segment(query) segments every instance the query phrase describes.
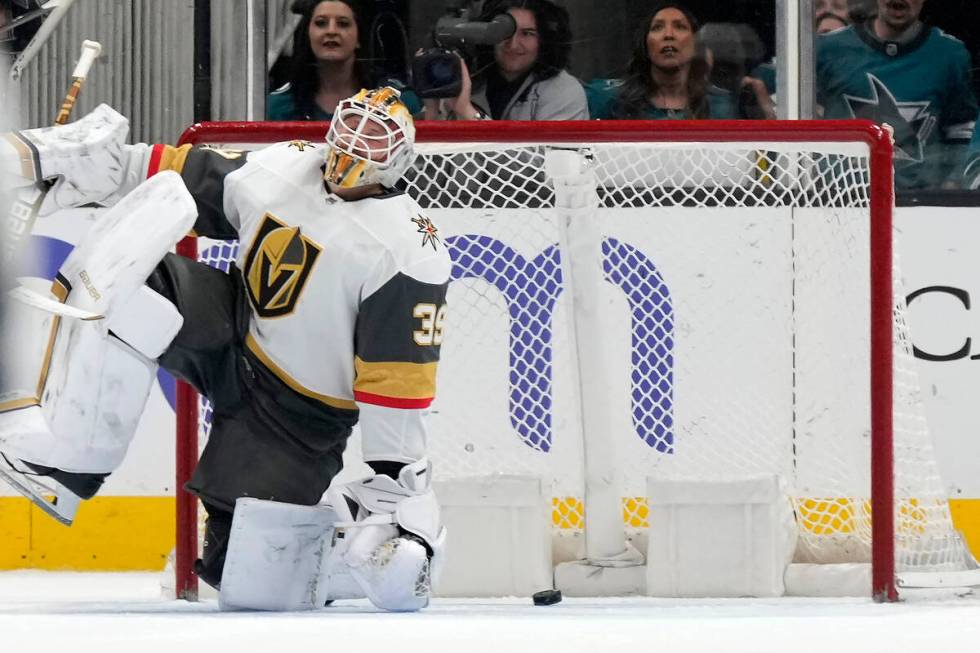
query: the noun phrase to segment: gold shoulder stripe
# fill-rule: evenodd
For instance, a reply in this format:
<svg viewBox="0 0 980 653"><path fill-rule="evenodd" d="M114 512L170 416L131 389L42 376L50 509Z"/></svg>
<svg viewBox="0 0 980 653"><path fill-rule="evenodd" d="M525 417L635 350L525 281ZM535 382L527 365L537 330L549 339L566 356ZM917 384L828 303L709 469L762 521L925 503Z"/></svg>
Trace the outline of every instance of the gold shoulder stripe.
<svg viewBox="0 0 980 653"><path fill-rule="evenodd" d="M175 147L168 145L164 145L161 153L158 171L172 170L178 173L181 173L186 161L186 159L192 147L191 143L186 145Z"/></svg>
<svg viewBox="0 0 980 653"><path fill-rule="evenodd" d="M419 399L430 398L435 395L437 363L379 362L367 362L355 356L355 376L354 391L388 397L410 399Z"/></svg>
<svg viewBox="0 0 980 653"><path fill-rule="evenodd" d="M300 394L318 401L333 408L349 410L357 410L357 405L354 401L334 397L318 393L305 387L275 363L261 348L251 333L246 335L246 347L262 362L264 366L289 387Z"/></svg>

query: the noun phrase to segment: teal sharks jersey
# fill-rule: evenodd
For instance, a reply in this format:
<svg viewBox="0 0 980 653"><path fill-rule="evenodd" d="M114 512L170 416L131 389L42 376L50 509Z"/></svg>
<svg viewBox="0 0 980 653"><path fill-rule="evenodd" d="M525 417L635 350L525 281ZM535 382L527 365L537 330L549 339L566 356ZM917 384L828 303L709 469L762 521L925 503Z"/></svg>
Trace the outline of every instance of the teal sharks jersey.
<svg viewBox="0 0 980 653"><path fill-rule="evenodd" d="M818 37L816 58L817 102L824 108L824 117L830 119L865 118L894 127L896 187L902 189L936 188L960 172L965 146L972 134L978 109L971 83L971 59L962 42L934 27L924 27L911 41L904 43L881 41L872 32L870 22L844 28Z"/></svg>

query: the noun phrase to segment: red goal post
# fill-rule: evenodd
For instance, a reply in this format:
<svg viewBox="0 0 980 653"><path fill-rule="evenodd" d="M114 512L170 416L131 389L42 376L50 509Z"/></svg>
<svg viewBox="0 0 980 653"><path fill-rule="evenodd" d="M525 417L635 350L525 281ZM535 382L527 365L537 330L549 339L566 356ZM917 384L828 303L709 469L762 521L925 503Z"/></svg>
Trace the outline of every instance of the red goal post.
<svg viewBox="0 0 980 653"><path fill-rule="evenodd" d="M893 312L892 209L894 202L892 166L892 141L887 130L866 121L632 121L586 122L422 122L417 125L418 144L470 144L531 145L542 144L573 147L600 144L655 144L700 146L706 144L740 144L749 152L758 151L757 182L762 189L772 162L764 152L768 145L849 143L867 147L867 176L859 181L866 184L870 244L868 250L870 349L870 485L871 523L872 593L876 600L896 600L894 463L893 456ZM196 597L196 579L190 570L198 548L197 500L182 489L198 459L198 402L193 390L181 382L177 394L177 529L176 564L178 596ZM242 122L213 122L194 125L183 133L178 144L249 145L296 139L322 141L328 123ZM177 252L189 257L197 257L195 239L184 239ZM495 181L489 188L498 193Z"/></svg>

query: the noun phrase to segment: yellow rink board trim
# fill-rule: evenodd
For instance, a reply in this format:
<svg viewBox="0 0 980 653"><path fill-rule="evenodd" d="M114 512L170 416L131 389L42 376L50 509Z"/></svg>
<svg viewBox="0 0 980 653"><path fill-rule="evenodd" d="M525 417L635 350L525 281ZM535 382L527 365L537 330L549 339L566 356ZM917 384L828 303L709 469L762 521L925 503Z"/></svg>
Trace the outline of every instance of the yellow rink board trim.
<svg viewBox="0 0 980 653"><path fill-rule="evenodd" d="M105 571L162 570L175 541L175 502L173 497L97 497L81 504L74 524L70 527L62 526L23 497L0 497L0 570L31 568L47 570Z"/></svg>
<svg viewBox="0 0 980 653"><path fill-rule="evenodd" d="M161 570L175 540L175 503L173 497L99 497L82 503L74 526L64 528L25 499L18 497L0 497L0 570L29 568L52 570L103 571ZM980 499L950 499L950 511L956 528L963 534L975 557L980 558ZM552 524L559 529L581 529L584 508L580 499L573 497L556 497L552 499ZM648 527L650 510L645 497L623 499L624 523L633 528ZM846 500L828 500L833 508L815 503L801 508L810 507L831 522L853 509Z"/></svg>
<svg viewBox="0 0 980 653"><path fill-rule="evenodd" d="M827 532L852 532L853 516L866 518L870 513L870 505L863 501L859 507L850 499L807 499L798 502L799 516L805 528L818 535ZM949 508L955 527L963 536L976 559L980 560L980 499L949 499ZM552 526L559 529L582 529L584 524L584 506L582 500L576 497L552 497ZM629 528L649 528L649 506L646 497L623 498L623 520ZM926 515L917 509L917 503L913 500L901 510L896 526L909 528L915 531Z"/></svg>
<svg viewBox="0 0 980 653"><path fill-rule="evenodd" d="M975 558L980 559L980 499L950 499L950 511L955 526L963 535Z"/></svg>

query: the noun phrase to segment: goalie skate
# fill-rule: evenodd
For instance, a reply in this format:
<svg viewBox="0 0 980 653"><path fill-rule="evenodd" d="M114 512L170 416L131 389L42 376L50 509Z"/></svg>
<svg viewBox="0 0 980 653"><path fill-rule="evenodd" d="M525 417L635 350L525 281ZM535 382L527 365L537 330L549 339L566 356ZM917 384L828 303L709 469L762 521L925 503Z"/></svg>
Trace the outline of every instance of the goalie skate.
<svg viewBox="0 0 980 653"><path fill-rule="evenodd" d="M416 611L428 606L431 587L429 558L425 546L413 536L403 536L390 539L380 544L370 555L365 564L351 570L351 574L374 605L390 611Z"/></svg>
<svg viewBox="0 0 980 653"><path fill-rule="evenodd" d="M72 524L82 498L50 476L44 476L31 471L22 463L9 461L6 456L0 455L0 478L6 482L46 513L67 527Z"/></svg>

